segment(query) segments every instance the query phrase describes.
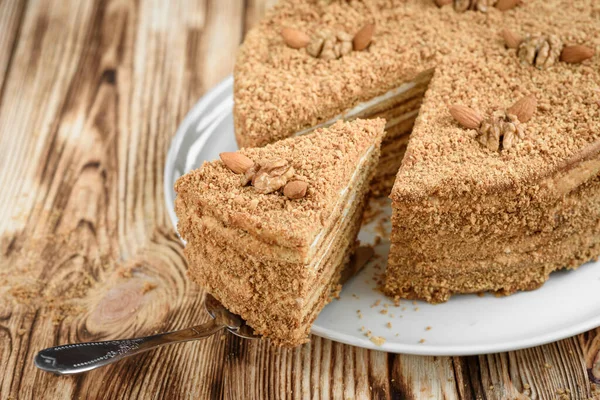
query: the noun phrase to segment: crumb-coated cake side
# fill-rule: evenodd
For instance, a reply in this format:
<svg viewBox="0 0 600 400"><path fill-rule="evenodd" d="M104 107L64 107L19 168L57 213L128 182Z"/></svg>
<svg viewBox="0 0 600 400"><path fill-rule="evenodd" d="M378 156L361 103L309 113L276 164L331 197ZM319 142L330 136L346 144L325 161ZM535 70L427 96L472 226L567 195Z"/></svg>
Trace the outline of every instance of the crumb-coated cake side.
<svg viewBox="0 0 600 400"><path fill-rule="evenodd" d="M507 49L504 42L493 39L481 44L481 38L493 38L499 24L470 23L471 39L463 41L463 48L446 57L447 63L437 67L424 99L392 192L393 227L385 290L390 295L423 299L433 302L447 301L451 294L490 291L506 294L537 288L547 280L551 272L563 268L574 268L600 255L600 61L597 55L581 63L568 63L557 57L550 68L520 60L519 49ZM503 15L503 26L520 33L546 31L569 43L585 43L595 49L600 48L600 27L597 8L590 1L577 1L578 7L570 7L563 1L531 1Z"/></svg>
<svg viewBox="0 0 600 400"><path fill-rule="evenodd" d="M338 122L328 128L318 129L314 133L288 139L260 148L247 148L238 152L221 154L221 160L203 163L202 167L183 176L176 183L176 212L179 219L178 230L187 243L184 251L189 263L189 275L229 309L238 314L258 333L268 337L277 345L294 346L306 341L312 324L318 313L338 290L340 276L354 249L370 182L379 158L379 149L384 133L385 120L359 120L351 122Z"/></svg>
<svg viewBox="0 0 600 400"><path fill-rule="evenodd" d="M236 61L234 90L236 135L240 145L260 145L328 123L342 115L377 116L382 103L388 126L374 190L384 193L402 159L392 192L393 228L385 289L389 295L422 298L433 302L445 301L453 293L492 291L507 293L539 287L555 269L577 266L598 255L600 215L596 203L600 132L600 41L599 6L595 0L461 1L436 2L432 0L352 2L316 2L308 1L283 1L248 35ZM358 34L371 25L369 43L355 46ZM417 92L385 106L403 88ZM396 118L402 119L404 125L389 125Z"/></svg>

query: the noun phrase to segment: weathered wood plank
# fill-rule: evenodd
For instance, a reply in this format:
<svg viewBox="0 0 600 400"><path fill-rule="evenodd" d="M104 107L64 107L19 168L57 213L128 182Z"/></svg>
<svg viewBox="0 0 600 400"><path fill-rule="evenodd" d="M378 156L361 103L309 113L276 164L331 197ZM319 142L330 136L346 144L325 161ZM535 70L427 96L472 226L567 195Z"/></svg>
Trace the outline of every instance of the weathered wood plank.
<svg viewBox="0 0 600 400"><path fill-rule="evenodd" d="M19 202L28 218L10 220L3 251L12 255L3 262L3 271L26 255L39 262L25 271L29 286L43 292L43 301L32 301L33 293L26 293L14 308L3 332L25 331L24 336L12 338L6 371L14 371L10 379L3 379L2 394L36 398L47 386L55 396L98 395L99 381L108 383L107 399L118 393L124 398L151 393L179 394L186 392L202 397L220 393L222 386L220 380L224 346L217 340L163 350L76 378L56 378L35 370L30 362L36 349L59 343L145 334L205 321L199 289L185 280L185 266L180 245L168 223L162 200L162 165L175 126L196 98L183 96L185 64L180 63L189 50L185 47L187 29L170 29L186 17L189 7L181 1L171 6L163 2L135 4L114 1L105 3L86 2L86 10L75 4L35 4L26 11L25 30L30 29L17 48L7 92L12 99L0 111L0 126L37 134L22 137L29 141L11 141L6 162L13 166L13 173L2 176L4 187L13 187L13 196L2 197L4 201L19 200L15 193L26 192L31 200L29 204ZM58 319L67 306L78 307L77 314L63 322L41 317L54 310L43 303L56 296ZM10 117L23 107L31 117L19 122ZM40 243L18 245L34 235L41 236ZM143 294L146 282L158 285L155 290ZM33 125L38 120L51 121L40 130ZM232 68L229 64L215 79L222 79ZM45 244L50 236L61 239L61 243ZM11 184L15 181L31 184L25 187ZM75 291L67 303L64 294ZM32 97L18 96L25 89ZM231 42L231 54L238 45ZM195 88L198 97L203 88ZM15 210L11 204L3 210ZM226 8L217 13L232 12Z"/></svg>
<svg viewBox="0 0 600 400"><path fill-rule="evenodd" d="M15 52L20 34L26 3L15 0L8 0L6 1L0 1L0 27L2 27L2 36L0 36L0 105L2 102L4 84L8 78L8 71Z"/></svg>

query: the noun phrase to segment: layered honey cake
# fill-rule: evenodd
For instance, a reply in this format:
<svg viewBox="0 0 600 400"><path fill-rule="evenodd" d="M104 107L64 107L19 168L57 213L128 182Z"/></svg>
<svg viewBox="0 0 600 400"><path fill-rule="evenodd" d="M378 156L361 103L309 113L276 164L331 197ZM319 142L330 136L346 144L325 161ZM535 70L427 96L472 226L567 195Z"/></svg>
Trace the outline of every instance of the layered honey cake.
<svg viewBox="0 0 600 400"><path fill-rule="evenodd" d="M388 295L423 299L433 302L446 301L451 294L487 291L506 293L539 287L555 269L576 267L600 255L600 57L600 2L592 0L488 0L308 1L282 1L247 37L239 53L234 78L236 136L241 146L262 145L328 124L338 118L383 116L388 120L379 171L374 181L375 190L385 191L393 177L391 250L386 275L385 291Z"/></svg>
<svg viewBox="0 0 600 400"><path fill-rule="evenodd" d="M175 186L179 234L187 243L184 251L189 264L189 276L221 302L226 308L242 317L258 333L270 338L275 344L291 346L306 342L312 322L319 312L339 290L340 274L354 251L370 182L378 163L385 122L381 119L357 120L350 122L337 122L328 128L320 128L309 134L284 140L259 148L247 148L234 153L222 153L220 160L205 163L199 168L179 178Z"/></svg>

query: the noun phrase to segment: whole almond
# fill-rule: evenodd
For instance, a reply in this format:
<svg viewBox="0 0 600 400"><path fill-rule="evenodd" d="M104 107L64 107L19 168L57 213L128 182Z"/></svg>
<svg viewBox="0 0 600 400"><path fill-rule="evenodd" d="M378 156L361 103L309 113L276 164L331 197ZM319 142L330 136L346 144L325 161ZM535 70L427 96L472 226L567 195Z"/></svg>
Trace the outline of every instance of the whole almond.
<svg viewBox="0 0 600 400"><path fill-rule="evenodd" d="M501 33L507 47L513 49L517 49L522 41L522 37L507 29L503 29Z"/></svg>
<svg viewBox="0 0 600 400"><path fill-rule="evenodd" d="M537 108L537 100L532 94L521 99L511 106L507 111L508 114L515 114L521 123L526 123L531 119Z"/></svg>
<svg viewBox="0 0 600 400"><path fill-rule="evenodd" d="M514 8L520 4L522 0L498 0L498 1L495 5L496 8L502 11L505 11Z"/></svg>
<svg viewBox="0 0 600 400"><path fill-rule="evenodd" d="M308 185L306 182L295 180L297 181L292 181L287 183L284 188L284 195L290 199L299 199L305 197Z"/></svg>
<svg viewBox="0 0 600 400"><path fill-rule="evenodd" d="M460 105L452 105L449 109L450 113L459 124L466 128L471 129L477 129L481 124L483 117L479 113L472 109L468 107Z"/></svg>
<svg viewBox="0 0 600 400"><path fill-rule="evenodd" d="M448 5L454 2L452 1L454 0L434 0L436 5L439 7L444 7L442 6Z"/></svg>
<svg viewBox="0 0 600 400"><path fill-rule="evenodd" d="M582 45L572 45L570 46L565 46L562 51L560 59L564 62L571 63L579 63L587 59L591 58L595 54L595 50L590 47Z"/></svg>
<svg viewBox="0 0 600 400"><path fill-rule="evenodd" d="M240 153L234 152L226 152L218 154L222 161L229 169L235 173L240 174L245 173L248 169L254 165L253 161L247 157Z"/></svg>
<svg viewBox="0 0 600 400"><path fill-rule="evenodd" d="M306 47L310 42L310 37L303 32L296 29L286 27L282 29L281 34L283 38L285 43L291 48L298 49Z"/></svg>
<svg viewBox="0 0 600 400"><path fill-rule="evenodd" d="M368 23L362 27L355 35L353 39L353 47L355 51L361 51L367 48L371 42L375 29L375 25L371 23Z"/></svg>

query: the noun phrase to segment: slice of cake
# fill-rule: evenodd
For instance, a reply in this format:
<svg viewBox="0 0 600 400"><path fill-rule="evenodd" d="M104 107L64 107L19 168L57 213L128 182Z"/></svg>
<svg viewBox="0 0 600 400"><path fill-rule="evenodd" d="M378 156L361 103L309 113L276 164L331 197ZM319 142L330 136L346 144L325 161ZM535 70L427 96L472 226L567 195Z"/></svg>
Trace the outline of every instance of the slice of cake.
<svg viewBox="0 0 600 400"><path fill-rule="evenodd" d="M453 293L488 291L507 293L539 287L555 269L577 266L600 254L599 170L600 126L600 27L597 0L468 0L375 0L367 2L323 2L283 0L247 37L235 65L235 131L240 145L261 145L324 125L340 117L380 115L387 119L386 134L374 189L382 191L389 187L396 168L401 164L391 195L393 211L391 245L385 289L389 295L421 298L435 302L444 301ZM520 114L524 105L530 116Z"/></svg>
<svg viewBox="0 0 600 400"><path fill-rule="evenodd" d="M176 183L176 212L179 219L178 231L186 242L185 253L189 263L189 275L231 311L241 316L258 333L281 345L294 346L306 341L312 323L320 311L339 290L340 275L354 250L370 182L378 162L385 123L384 119L358 120L351 122L338 122L327 128L317 130L313 133L280 141L262 148L247 148L235 153L222 153L221 160L203 163L202 167L183 176Z"/></svg>

